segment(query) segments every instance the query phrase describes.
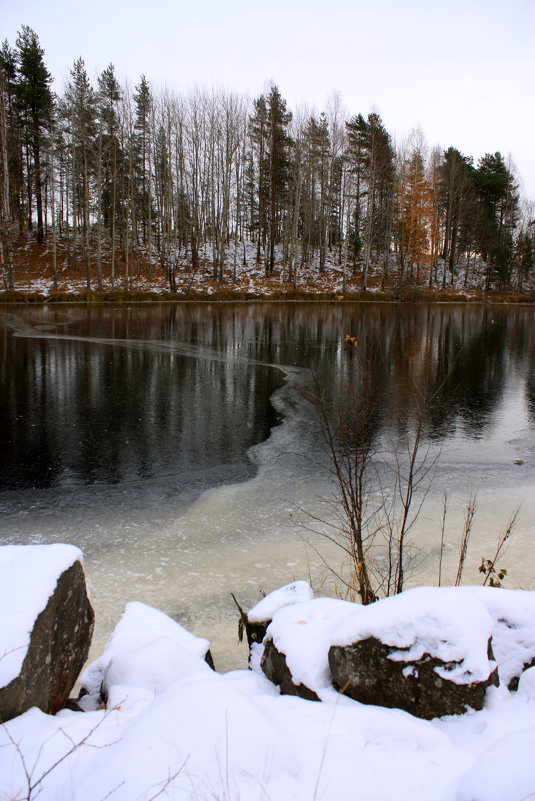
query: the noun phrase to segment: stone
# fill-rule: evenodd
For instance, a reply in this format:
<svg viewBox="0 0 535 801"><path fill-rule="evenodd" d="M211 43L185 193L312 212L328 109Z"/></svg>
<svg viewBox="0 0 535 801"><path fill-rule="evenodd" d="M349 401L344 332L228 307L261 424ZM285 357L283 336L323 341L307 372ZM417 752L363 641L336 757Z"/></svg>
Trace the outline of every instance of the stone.
<svg viewBox="0 0 535 801"><path fill-rule="evenodd" d="M444 674L456 667L458 663L448 663L426 653L420 659L408 658L405 662L399 657L403 649L390 646L373 637L368 637L353 644L344 646L334 645L329 649L328 660L334 687L340 692L362 703L391 708L398 708L425 719L465 713L468 707L477 710L482 708L487 688L492 685L497 686L499 682L497 669L492 670L487 679L470 683L458 683L448 680ZM489 638L487 658L492 659L491 642ZM393 653L397 654L395 659L390 658Z"/></svg>
<svg viewBox="0 0 535 801"><path fill-rule="evenodd" d="M306 700L319 701L320 699L314 691L302 684L295 684L290 670L287 664L285 655L277 649L272 640L268 638L264 643L264 648L261 663L262 670L269 680L279 686L282 694L297 696Z"/></svg>
<svg viewBox="0 0 535 801"><path fill-rule="evenodd" d="M94 622L94 613L87 595L84 571L80 561L76 561L59 575L55 588L45 607L36 617L31 631L29 644L18 675L0 689L0 721L4 722L23 713L36 705L45 713L54 714L66 705L71 692L89 652Z"/></svg>
<svg viewBox="0 0 535 801"><path fill-rule="evenodd" d="M232 595L240 613L239 634L240 642L243 631L245 632L249 648L249 667L253 667L257 660L258 647L262 644L268 628L274 616L280 609L307 601L313 598L313 592L308 582L299 580L277 589L265 596L252 608L248 612L244 611L234 595Z"/></svg>

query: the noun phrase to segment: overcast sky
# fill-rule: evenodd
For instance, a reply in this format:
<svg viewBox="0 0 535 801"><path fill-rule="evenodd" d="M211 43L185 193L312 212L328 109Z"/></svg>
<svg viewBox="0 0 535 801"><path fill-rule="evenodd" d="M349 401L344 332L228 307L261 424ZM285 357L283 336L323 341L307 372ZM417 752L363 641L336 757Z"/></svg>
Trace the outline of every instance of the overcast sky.
<svg viewBox="0 0 535 801"><path fill-rule="evenodd" d="M535 200L535 0L297 0L95 0L79 4L65 0L0 0L0 37L14 44L19 27L26 23L38 33L48 67L55 79L54 89L61 92L75 58L82 56L92 78L112 61L118 76L135 84L144 73L155 89L163 85L182 90L194 85L223 87L256 97L274 80L292 111L303 102L321 112L333 90L339 92L349 115L379 111L389 132L400 142L414 128L420 125L430 145L454 146L477 159L485 153L499 150L515 162L526 194Z"/></svg>

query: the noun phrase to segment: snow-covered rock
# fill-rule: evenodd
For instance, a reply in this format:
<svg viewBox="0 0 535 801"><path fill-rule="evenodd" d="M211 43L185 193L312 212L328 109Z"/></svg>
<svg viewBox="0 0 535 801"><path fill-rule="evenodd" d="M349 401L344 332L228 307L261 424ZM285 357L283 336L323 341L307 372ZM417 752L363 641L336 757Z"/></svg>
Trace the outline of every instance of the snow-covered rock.
<svg viewBox="0 0 535 801"><path fill-rule="evenodd" d="M437 588L421 587L379 601L344 621L333 631L329 662L333 684L338 690L363 703L399 708L426 719L465 712L467 708L482 709L487 688L499 683L497 668L492 656L491 639L494 622L484 603L475 596L461 588Z"/></svg>
<svg viewBox="0 0 535 801"><path fill-rule="evenodd" d="M153 694L160 694L174 681L197 672L210 669L211 663L208 640L193 635L164 613L141 602L130 602L113 632L102 655L85 669L80 678L81 687L90 696L107 698L114 687L122 688L113 693L114 697L108 704L113 706L117 695L126 694L132 695L132 688L138 688ZM126 687L131 689L126 693Z"/></svg>
<svg viewBox="0 0 535 801"><path fill-rule="evenodd" d="M268 594L242 617L250 652L249 665L252 669L259 669L263 651L261 644L265 636L268 627L277 611L282 608L307 601L313 598L313 592L308 582L299 580L277 589Z"/></svg>
<svg viewBox="0 0 535 801"><path fill-rule="evenodd" d="M259 655L259 664L266 676L281 688L281 692L313 700L330 700L336 690L364 703L403 709L424 718L463 713L467 707L481 709L488 686L498 684L498 676L490 648L491 636L496 627L495 619L477 593L458 588L418 588L365 607L335 599L319 598L274 609ZM522 603L510 599L511 610L516 609L515 621L521 618Z"/></svg>
<svg viewBox="0 0 535 801"><path fill-rule="evenodd" d="M45 545L11 545L0 547L0 720L9 720L34 706L53 714L63 707L87 657L93 629L94 615L87 594L81 551L73 546L60 544Z"/></svg>
<svg viewBox="0 0 535 801"><path fill-rule="evenodd" d="M332 640L332 631L349 616L353 616L365 609L360 605L332 598L318 598L280 608L274 615L273 620L268 628L261 658L261 668L268 678L280 687L282 693L299 696L311 700L325 699L326 694L332 693L332 684L328 661L328 653Z"/></svg>

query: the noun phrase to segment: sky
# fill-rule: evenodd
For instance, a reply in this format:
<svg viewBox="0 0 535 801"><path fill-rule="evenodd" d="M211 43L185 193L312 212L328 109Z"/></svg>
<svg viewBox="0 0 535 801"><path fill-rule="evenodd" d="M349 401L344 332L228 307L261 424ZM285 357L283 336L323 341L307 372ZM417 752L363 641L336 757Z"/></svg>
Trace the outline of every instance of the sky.
<svg viewBox="0 0 535 801"><path fill-rule="evenodd" d="M119 77L135 85L143 73L156 91L163 86L182 91L194 86L221 87L255 98L274 81L293 112L305 106L320 113L337 91L348 116L377 111L398 145L416 128L421 127L429 146L455 147L475 159L498 150L514 160L524 194L535 200L535 0L283 0L97 0L79 5L67 0L0 0L0 37L14 44L20 25L27 24L38 34L56 90L61 93L75 59L81 56L92 79L112 61Z"/></svg>

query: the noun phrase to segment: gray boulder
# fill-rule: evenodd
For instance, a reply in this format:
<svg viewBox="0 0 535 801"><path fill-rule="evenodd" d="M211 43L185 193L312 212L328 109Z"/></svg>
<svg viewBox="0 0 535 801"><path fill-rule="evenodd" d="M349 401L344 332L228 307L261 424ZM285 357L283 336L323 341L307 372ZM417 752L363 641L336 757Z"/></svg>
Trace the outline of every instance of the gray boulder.
<svg viewBox="0 0 535 801"><path fill-rule="evenodd" d="M17 651L25 652L18 673L0 688L0 721L4 722L21 714L35 705L45 713L54 714L66 705L69 695L88 656L94 624L94 613L87 595L84 571L80 561L76 560L61 572L44 608L36 616L27 642L28 631L21 631L18 642L27 639L23 646L15 644L11 651L5 641L2 645L6 660ZM32 594L32 588L30 580L21 596ZM26 546L46 548L67 548L71 546ZM10 607L2 609L2 615L10 616ZM47 560L43 558L42 570L46 572ZM21 570L21 581L25 575Z"/></svg>
<svg viewBox="0 0 535 801"><path fill-rule="evenodd" d="M406 662L400 659L400 649L387 645L372 636L348 646L331 646L328 657L333 684L337 690L362 703L402 709L416 716L427 719L449 715L463 714L469 708L477 710L482 709L487 688L499 684L497 668L493 670L486 680L467 683L458 683L448 680L445 675L457 667L459 663L448 663L426 653L418 660L408 657ZM490 639L488 645L488 658L493 659ZM395 661L391 657L393 653L397 654Z"/></svg>

